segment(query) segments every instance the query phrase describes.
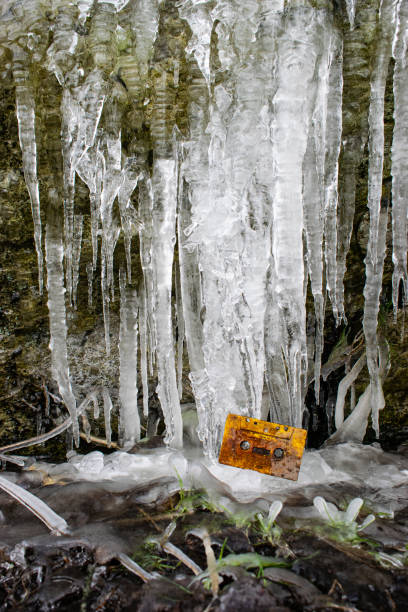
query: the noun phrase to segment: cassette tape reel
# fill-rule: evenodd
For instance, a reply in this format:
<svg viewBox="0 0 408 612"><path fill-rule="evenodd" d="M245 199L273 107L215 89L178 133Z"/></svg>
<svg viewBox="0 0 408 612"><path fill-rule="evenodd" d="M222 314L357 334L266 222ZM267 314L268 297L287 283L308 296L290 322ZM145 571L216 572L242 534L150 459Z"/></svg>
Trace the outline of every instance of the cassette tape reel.
<svg viewBox="0 0 408 612"><path fill-rule="evenodd" d="M219 462L223 464L246 469L254 470L262 473L293 480L297 480L305 445L307 434L306 430L276 423L269 422L233 414L229 414L226 420L223 439L219 457Z"/></svg>

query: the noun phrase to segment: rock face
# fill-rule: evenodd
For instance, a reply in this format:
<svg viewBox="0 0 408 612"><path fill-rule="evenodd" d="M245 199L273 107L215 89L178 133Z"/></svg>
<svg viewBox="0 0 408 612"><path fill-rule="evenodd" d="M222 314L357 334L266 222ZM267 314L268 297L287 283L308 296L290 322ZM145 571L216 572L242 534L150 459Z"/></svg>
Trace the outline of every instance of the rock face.
<svg viewBox="0 0 408 612"><path fill-rule="evenodd" d="M367 388L366 400L355 408L362 433L368 416L378 438L378 418L386 433L408 427L405 372L408 351L402 309L395 324L392 316L406 301L406 196L405 63L408 14L404 5L393 0L352 2L263 0L246 2L143 0L28 2L8 1L0 11L0 57L3 67L0 83L1 347L0 380L2 444L50 429L54 420L72 415L75 438L78 408L84 400L103 409L103 417L92 419L92 434L113 429L121 444L132 446L162 412L167 444L182 445L180 401L196 399L200 437L209 455L216 455L228 411L260 417L267 406L273 419L299 426L309 420L311 443L317 444L334 431L334 407L339 381L365 351L367 363L346 399L345 415ZM386 341L392 366L388 369Z"/></svg>

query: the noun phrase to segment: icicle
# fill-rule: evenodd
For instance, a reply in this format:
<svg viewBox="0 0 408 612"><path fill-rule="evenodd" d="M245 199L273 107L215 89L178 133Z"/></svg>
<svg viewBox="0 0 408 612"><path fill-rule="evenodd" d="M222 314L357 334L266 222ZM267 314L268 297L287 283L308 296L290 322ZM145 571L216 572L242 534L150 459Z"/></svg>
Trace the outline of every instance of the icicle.
<svg viewBox="0 0 408 612"><path fill-rule="evenodd" d="M48 305L50 329L50 340L51 360L53 377L58 384L59 391L72 419L75 444L79 444L79 431L76 407L76 401L72 391L68 364L67 343L67 333L63 261L63 245L59 222L55 217L57 213L50 207L47 221L46 236L46 253L47 275ZM49 197L55 208L57 207L58 194L50 190Z"/></svg>
<svg viewBox="0 0 408 612"><path fill-rule="evenodd" d="M330 58L329 85L327 100L327 122L326 145L325 172L324 181L325 185L324 206L324 238L326 286L332 306L333 314L337 323L340 323L339 316L339 307L337 303L336 287L337 267L337 218L338 196L338 175L342 128L342 101L343 79L342 73L343 65L343 46L342 41L338 34L333 30L331 40Z"/></svg>
<svg viewBox="0 0 408 612"><path fill-rule="evenodd" d="M392 148L392 195L393 263L394 267L392 281L392 295L395 319L397 315L400 287L402 282L404 295L404 305L408 302L407 246L407 236L408 226L407 222L408 206L407 192L408 186L408 80L407 76L408 56L408 3L400 1L398 7L399 11L398 18L397 33L393 53L395 59L394 78L394 130Z"/></svg>
<svg viewBox="0 0 408 612"><path fill-rule="evenodd" d="M105 431L106 441L109 448L111 444L111 437L112 433L111 426L111 419L112 403L108 389L105 387L102 388L102 393L104 409L104 415Z"/></svg>
<svg viewBox="0 0 408 612"><path fill-rule="evenodd" d="M93 272L94 272L92 263L88 263L86 266L86 270L88 283L88 307L92 309L93 301Z"/></svg>
<svg viewBox="0 0 408 612"><path fill-rule="evenodd" d="M93 270L96 270L98 251L98 239L100 223L100 212L101 200L102 182L104 163L104 159L102 154L99 150L99 142L86 152L82 157L76 169L79 176L88 187L90 192L91 237L92 245L92 251L93 255L92 260Z"/></svg>
<svg viewBox="0 0 408 612"><path fill-rule="evenodd" d="M353 382L350 387L350 411L353 411L355 407L356 403L356 390L354 382ZM350 373L351 369L351 364L350 366L351 358L351 354L345 364L345 372L346 376Z"/></svg>
<svg viewBox="0 0 408 612"><path fill-rule="evenodd" d="M105 347L107 356L111 355L110 354L110 301L109 288L107 284L106 275L106 259L104 254L102 254L101 269L101 292L102 296L103 316L104 321L105 343Z"/></svg>
<svg viewBox="0 0 408 612"><path fill-rule="evenodd" d="M69 304L72 305L73 301L73 253L74 227L74 202L75 180L75 174L72 173L68 180L68 185L66 188L67 193L64 199L64 234L65 238L64 242L65 246L66 276L67 293Z"/></svg>
<svg viewBox="0 0 408 612"><path fill-rule="evenodd" d="M169 101L169 92L167 86L168 73L163 71L161 76L157 78L154 85L154 102L151 123L151 132L155 153L152 175L152 214L150 230L147 231L147 242L142 248L142 257L149 257L150 261L144 263L146 271L151 266L151 277L145 275L145 280L148 300L152 305L154 337L158 374L158 384L157 391L164 417L166 428L165 442L172 447L181 448L183 444L183 436L181 412L177 386L172 318L172 277L174 250L176 239L175 232L177 201L177 162L175 158L175 145L170 126L166 118Z"/></svg>
<svg viewBox="0 0 408 612"><path fill-rule="evenodd" d="M191 78L188 95L190 101L189 108L190 134L191 142L190 146L185 146L184 156L179 177L177 229L180 289L186 340L190 367L192 372L200 372L204 369L202 318L203 307L199 264L198 257L198 249L189 247L189 239L193 222L191 210L197 206L201 195L205 196L205 187L208 180L208 152L209 141L208 136L205 132L207 126L205 108L208 103L208 95L206 83L198 68L192 69L193 73Z"/></svg>
<svg viewBox="0 0 408 612"><path fill-rule="evenodd" d="M357 378L363 368L366 364L366 356L364 353L354 365L353 367L340 382L338 388L335 412L335 421L336 429L339 429L342 425L344 421L344 405L347 391Z"/></svg>
<svg viewBox="0 0 408 612"><path fill-rule="evenodd" d="M346 0L346 5L347 13L350 25L350 29L353 30L354 28L355 15L356 5L355 7L356 3L357 0Z"/></svg>
<svg viewBox="0 0 408 612"><path fill-rule="evenodd" d="M279 316L279 311L276 299L275 282L274 274L270 273L274 270L273 259L271 256L271 264L270 271L267 278L268 285L267 302L267 307L265 317L265 350L266 362L265 375L271 402L270 416L272 422L285 423L290 413L290 398L288 386L287 371L281 349L283 329Z"/></svg>
<svg viewBox="0 0 408 612"><path fill-rule="evenodd" d="M261 408L265 357L264 352L265 280L270 246L271 172L272 163L270 97L273 93L275 65L275 30L281 16L276 16L279 2L262 8L258 2L251 1L238 11L228 3L216 5L210 16L205 13L209 6L198 3L185 4L186 18L195 30L207 32L209 23L214 23L214 33L217 37L219 71L226 76L216 84L208 105L205 98L208 76L204 62L194 53L198 66L191 65L190 105L189 110L191 131L182 166L183 183L180 190L179 243L182 297L189 359L192 370L190 375L199 415L199 435L209 456L216 456L227 413L233 411L259 417Z"/></svg>
<svg viewBox="0 0 408 612"><path fill-rule="evenodd" d="M343 43L343 69L344 89L347 93L343 100L343 117L342 150L340 161L340 181L338 215L336 289L336 307L338 311L337 320L346 322L346 314L344 308L344 280L347 256L350 246L355 209L357 169L362 159L367 136L367 129L366 122L362 120L356 121L355 116L363 118L368 110L370 73L371 72L372 50L375 49L377 33L377 13L372 3L359 2L356 6L356 24L364 24L364 35L362 36L360 27L344 32ZM375 3L377 9L379 1Z"/></svg>
<svg viewBox="0 0 408 612"><path fill-rule="evenodd" d="M130 23L136 39L135 56L137 58L138 70L141 81L144 82L148 74L149 64L153 56L154 44L157 35L159 22L159 6L162 0L137 0L137 8L131 11L130 16ZM124 71L123 77L127 84L126 72Z"/></svg>
<svg viewBox="0 0 408 612"><path fill-rule="evenodd" d="M82 241L83 221L83 215L74 215L73 234L72 261L72 281L73 303L76 311L77 305L77 290L79 278L79 268L81 252Z"/></svg>
<svg viewBox="0 0 408 612"><path fill-rule="evenodd" d="M372 245L370 236L366 259L366 282L364 290L365 306L364 310L363 325L366 342L367 364L370 375L371 392L370 397L372 412L372 424L378 438L379 434L379 411L383 409L385 402L382 389L378 358L377 326L377 322L379 307L379 302L382 285L382 275L386 246L386 237L388 217L388 207L386 205L381 208L378 228L377 261L373 262L370 248Z"/></svg>
<svg viewBox="0 0 408 612"><path fill-rule="evenodd" d="M366 344L367 362L371 384L371 398L373 427L378 437L379 433L378 416L379 412L384 406L384 398L379 377L377 333L377 323L381 290L385 252L388 215L388 208L385 199L381 207L383 165L384 153L384 99L388 67L391 56L391 49L395 26L395 13L397 0L383 0L381 11L380 32L376 59L371 84L371 94L369 114L369 167L368 190L368 206L370 213L370 225L366 259L366 281L364 291L365 302L363 324Z"/></svg>
<svg viewBox="0 0 408 612"><path fill-rule="evenodd" d="M96 270L97 263L98 249L99 220L100 210L100 194L92 194L91 192L90 197L91 221L91 238L92 242L93 258L92 262L93 266L93 270Z"/></svg>
<svg viewBox="0 0 408 612"><path fill-rule="evenodd" d="M338 430L329 438L328 443L337 443L355 441L353 442L362 443L366 432L369 417L371 410L371 384L369 384L365 391L360 397L356 406L352 413L346 419Z"/></svg>
<svg viewBox="0 0 408 612"><path fill-rule="evenodd" d="M324 160L321 159L321 150L317 151L319 139L323 145L323 154L324 156L325 133L325 119L322 115L325 111L325 98L327 94L327 74L319 74L319 90L309 135L308 147L305 155L303 172L304 192L304 219L307 248L307 261L312 293L314 299L315 321L314 379L315 397L317 405L319 405L321 357L323 348L324 300L322 292L323 286L323 255L322 251L324 226L323 207L323 195L322 190L323 186Z"/></svg>
<svg viewBox="0 0 408 612"><path fill-rule="evenodd" d="M332 207L332 202L325 201L327 194L325 189L326 171L326 160L331 163L333 167L329 168L329 177L333 181L337 159L328 159L328 152L338 144L339 136L336 130L330 129L332 118L328 113L332 110L329 106L330 86L330 76L333 51L337 52L338 40L331 23L325 25L322 46L321 57L318 61L318 83L311 124L309 131L308 145L303 164L303 175L304 219L307 247L307 259L312 292L314 299L316 326L315 341L314 368L315 393L316 403L319 404L321 359L323 348L324 317L323 274L323 239L325 223L326 207ZM340 110L335 109L335 118ZM340 149L337 145L337 154Z"/></svg>
<svg viewBox="0 0 408 612"><path fill-rule="evenodd" d="M47 51L47 68L54 73L60 85L64 87L61 105L61 136L63 160L64 208L64 250L66 269L66 284L69 303L72 304L73 290L73 258L74 218L75 172L73 165L74 160L72 143L75 143L75 135L79 113L78 104L66 86L76 87L83 73L75 64L75 55L79 38L74 26L77 18L77 8L69 4L58 7L53 28L53 40Z"/></svg>
<svg viewBox="0 0 408 612"><path fill-rule="evenodd" d="M22 153L23 168L25 181L30 197L34 229L34 239L38 263L38 273L39 293L43 293L43 265L42 236L39 189L37 175L37 153L35 127L35 100L28 67L28 56L18 44L12 46L13 54L13 74L16 91L16 106L19 134L19 140Z"/></svg>
<svg viewBox="0 0 408 612"><path fill-rule="evenodd" d="M153 224L155 231L152 240L153 304L153 317L157 341L156 350L159 383L157 390L164 416L166 427L165 441L171 446L177 448L182 446L182 421L177 386L174 356L174 345L171 314L171 301L173 256L175 240L176 200L176 161L169 159L158 159L154 162L153 173Z"/></svg>
<svg viewBox="0 0 408 612"><path fill-rule="evenodd" d="M121 169L121 132L120 128L121 118L120 112L116 101L112 101L109 115L107 119L109 128L105 127L103 140L104 148L104 157L105 161L101 196L100 203L100 214L102 230L102 255L105 261L106 289L111 291L112 301L114 297L113 272L113 256L116 245L121 229L119 224L116 218L113 214L113 205L121 186L123 179L123 175Z"/></svg>
<svg viewBox="0 0 408 612"><path fill-rule="evenodd" d="M94 12L89 33L88 41L89 49L92 55L95 66L99 69L103 70L105 74L110 74L113 68L114 60L113 48L113 43L117 22L117 14L115 2L98 0L94 6Z"/></svg>
<svg viewBox="0 0 408 612"><path fill-rule="evenodd" d="M120 386L119 390L120 406L120 441L122 446L131 447L140 439L140 422L138 410L137 367L138 333L137 317L138 313L136 289L126 286L126 275L122 269L119 274L120 294L120 331L119 342L120 364Z"/></svg>
<svg viewBox="0 0 408 612"><path fill-rule="evenodd" d="M187 21L192 31L192 35L186 49L186 53L193 55L206 81L208 88L210 87L210 46L213 22L214 18L208 10L206 3L194 0L184 0L178 3L179 13L181 17Z"/></svg>
<svg viewBox="0 0 408 612"><path fill-rule="evenodd" d="M148 347L147 351L149 371L149 375L152 377L154 376L155 358L156 358L155 349L155 332L151 317L147 318L148 326L148 335L147 333L148 341Z"/></svg>
<svg viewBox="0 0 408 612"><path fill-rule="evenodd" d="M93 409L94 407L93 415L95 420L99 419L100 413L100 408L99 404L98 393L96 392L94 393L93 393L91 397L91 401L93 402Z"/></svg>
<svg viewBox="0 0 408 612"><path fill-rule="evenodd" d="M64 85L75 62L75 56L79 37L75 27L77 16L77 7L71 3L60 3L55 15L52 42L47 51L47 66L50 71L54 73L60 85Z"/></svg>
<svg viewBox="0 0 408 612"><path fill-rule="evenodd" d="M307 370L307 355L313 356L306 339L306 267L315 303L314 382L318 401L326 288L337 323L344 319L343 284L354 214L356 180L367 137L368 84L372 83L369 116L369 181L370 237L367 251L364 326L371 386L356 408L360 437L368 402L371 406L374 427L378 434L378 411L383 405L376 328L385 244L387 213L382 191L384 92L396 11L399 23L394 48L395 133L392 152L394 265L393 300L396 315L401 282L408 298L406 192L408 125L407 83L408 9L403 0L376 0L370 3L346 0L351 29L341 28L332 6L319 7L307 0L293 3L282 0L182 0L168 11L160 0L77 0L73 2L21 0L0 11L1 45L7 35L12 52L19 132L25 178L30 195L41 286L41 224L38 192L34 92L41 89L42 66L52 71L62 86L49 89L60 109L51 100L47 106L55 127L61 118L63 173L55 182L64 201L64 244L58 221L51 216L46 239L53 374L71 414L77 439L76 404L69 379L62 254L65 258L67 300L76 306L83 220L73 211L76 174L90 189L92 264L87 264L88 302L92 308L92 284L101 240L101 284L106 350L110 352L110 302L114 300L114 254L121 230L124 235L127 277L121 272L120 381L121 439L130 444L140 436L137 405L136 364L138 324L140 331L140 365L144 415L148 413L148 374L159 379L158 390L167 426L166 442L179 447L182 442L180 406L184 339L189 357L190 375L199 417L199 435L209 455L216 456L227 411L259 416L265 377L271 398L271 418L296 425L301 425L307 375L312 380L312 366ZM143 287L138 298L131 285L132 245L139 232ZM186 140L175 149L171 133L178 120ZM45 174L57 172L58 153L44 160ZM175 353L172 293L176 288L177 357ZM52 22L52 38L48 37L44 10L50 4L46 23ZM103 391L105 417L112 405ZM51 150L58 151L57 125ZM341 437L348 428L338 416ZM178 269L174 259L176 225ZM337 168L342 141L341 172ZM343 78L347 97L342 101Z"/></svg>
<svg viewBox="0 0 408 612"><path fill-rule="evenodd" d="M377 49L371 82L371 89L369 115L369 166L368 189L368 206L370 213L370 235L368 249L373 264L377 264L377 254L378 232L382 190L384 150L384 106L385 90L389 64L391 57L393 40L396 24L396 7L399 0L382 0L380 23L380 30L377 45ZM382 278L382 268L378 273Z"/></svg>
<svg viewBox="0 0 408 612"><path fill-rule="evenodd" d="M110 300L114 298L113 267L114 252L121 228L116 218L113 214L113 207L115 199L120 189L123 177L121 170L121 138L120 125L121 117L118 106L116 99L111 105L108 119L110 128L105 128L103 136L103 159L102 188L100 196L100 212L102 241L101 254L101 286L105 332L105 342L107 355L110 355Z"/></svg>
<svg viewBox="0 0 408 612"><path fill-rule="evenodd" d="M366 431L368 423L368 418L370 414L372 405L371 396L373 390L371 382L360 397L354 409L344 422L340 426L338 430L331 436L327 442L328 444L346 442L352 441L360 443L363 441ZM382 339L379 340L379 376L382 381L385 377L389 368L389 351L387 343ZM361 366L360 360L355 364L348 377L352 378L356 371Z"/></svg>
<svg viewBox="0 0 408 612"><path fill-rule="evenodd" d="M350 410L353 411L356 405L356 390L354 382L351 386L350 393Z"/></svg>
<svg viewBox="0 0 408 612"><path fill-rule="evenodd" d="M102 188L102 180L104 159L95 140L98 126L102 112L106 93L106 86L103 75L99 70L93 70L81 85L71 90L66 89L63 94L62 109L63 130L62 137L64 164L65 220L66 243L72 241L71 233L73 209L73 197L76 171L89 188L90 194L91 224L91 232L93 252L93 265L96 270L97 254L97 239L100 215L100 200ZM75 67L72 78L80 79L80 69ZM68 252L67 267L67 276L69 280L70 256Z"/></svg>
<svg viewBox="0 0 408 612"><path fill-rule="evenodd" d="M153 364L156 346L155 331L153 321L153 297L154 293L153 284L152 240L153 232L153 195L151 181L150 177L145 174L139 186L139 213L143 224L139 231L140 251L141 263L143 271L145 296L144 301L145 306L144 315L146 326L147 357L150 377L154 375Z"/></svg>
<svg viewBox="0 0 408 612"><path fill-rule="evenodd" d="M303 290L303 278L304 274L302 233L303 229L302 206L302 165L306 150L311 108L315 94L316 83L313 79L322 30L318 21L317 11L308 11L302 7L301 11L294 10L291 16L291 36L283 36L278 43L279 63L279 78L278 87L274 100L275 119L272 139L275 145L276 180L273 213L273 253L275 266L277 299L284 329L282 349L287 370L291 409L287 422L299 427L302 421L301 378L305 372L305 361L307 357L305 331L305 308Z"/></svg>
<svg viewBox="0 0 408 612"><path fill-rule="evenodd" d="M143 413L145 418L148 418L149 408L149 396L147 366L147 315L146 311L147 307L146 300L146 293L144 283L140 292L139 313L139 321L140 343L140 367L142 383L143 399Z"/></svg>
<svg viewBox="0 0 408 612"><path fill-rule="evenodd" d="M335 286L336 270L336 226L338 162L341 134L341 101L342 97L341 54L341 41L331 22L327 21L322 40L322 55L319 62L318 85L308 140L308 147L303 164L304 180L303 196L304 200L304 218L307 248L307 260L314 303L316 325L314 359L314 382L316 403L319 405L321 360L323 348L325 303L323 287L323 235L325 242L326 281L329 292L335 317L337 318L337 310Z"/></svg>
<svg viewBox="0 0 408 612"><path fill-rule="evenodd" d="M141 176L139 172L136 160L128 158L122 171L122 183L118 193L118 199L122 229L124 234L125 250L127 266L127 272L128 282L131 283L131 242L133 236L141 226L141 221L130 201L131 196L136 187Z"/></svg>
<svg viewBox="0 0 408 612"><path fill-rule="evenodd" d="M181 299L180 274L178 266L175 271L176 310L177 330L177 383L180 402L182 400L183 388L182 376L183 374L183 357L185 334L185 327L183 315L183 309Z"/></svg>
<svg viewBox="0 0 408 612"><path fill-rule="evenodd" d="M58 515L44 502L39 498L23 488L10 481L2 476L0 476L0 488L1 488L27 508L48 527L53 534L58 535L68 535L70 532L68 525L62 517Z"/></svg>
<svg viewBox="0 0 408 612"><path fill-rule="evenodd" d="M64 236L67 292L69 303L72 304L72 290L73 284L72 279L73 255L74 223L75 174L73 166L72 143L77 126L79 111L78 105L68 89L64 89L62 97L61 108L62 122L61 136L63 159L64 202ZM64 82L61 76L60 82Z"/></svg>
<svg viewBox="0 0 408 612"><path fill-rule="evenodd" d="M316 403L318 406L320 403L320 383L321 367L324 338L324 321L325 301L322 295L318 294L315 298L316 333L315 338L314 372L314 387Z"/></svg>
<svg viewBox="0 0 408 612"><path fill-rule="evenodd" d="M150 62L153 56L154 48L154 44L158 29L159 11L158 13L159 0L138 0L119 16L119 21L126 29L130 28L132 40L132 45L127 44L125 55L120 55L117 63L118 73L127 90L128 96L133 100L139 102L143 97L147 79Z"/></svg>

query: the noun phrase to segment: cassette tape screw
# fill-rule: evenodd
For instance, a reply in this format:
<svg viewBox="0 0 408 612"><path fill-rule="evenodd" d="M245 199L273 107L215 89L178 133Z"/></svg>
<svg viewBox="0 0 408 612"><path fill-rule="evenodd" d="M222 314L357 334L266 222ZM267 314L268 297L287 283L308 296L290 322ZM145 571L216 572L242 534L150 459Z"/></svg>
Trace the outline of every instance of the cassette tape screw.
<svg viewBox="0 0 408 612"><path fill-rule="evenodd" d="M246 450L248 450L250 447L250 443L247 441L245 440L240 443L240 445L241 449Z"/></svg>

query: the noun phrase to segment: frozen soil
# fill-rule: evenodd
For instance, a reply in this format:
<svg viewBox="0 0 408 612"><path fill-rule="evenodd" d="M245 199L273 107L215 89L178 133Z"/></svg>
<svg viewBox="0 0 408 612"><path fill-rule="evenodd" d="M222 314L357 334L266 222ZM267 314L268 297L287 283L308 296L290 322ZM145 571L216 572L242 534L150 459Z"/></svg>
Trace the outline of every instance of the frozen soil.
<svg viewBox="0 0 408 612"><path fill-rule="evenodd" d="M407 528L408 506L396 512L393 518L377 516L375 530L350 540L339 529L331 528L314 518L300 520L284 509L277 519L282 535L265 534L256 521L213 509L202 491L183 491L150 505L141 502L144 493L141 487L123 492L106 491L96 483L53 484L44 486L31 477L29 488L50 504L58 498L72 529L70 537L51 536L45 527L21 505L1 493L2 523L0 529L0 610L27 611L137 611L146 612L195 611L255 611L316 610L405 611L408 599L407 560ZM169 539L203 570L207 570L207 559L202 541L192 531L205 527L211 537L211 542L218 564L220 582L218 595L214 596L208 576L195 577L191 570L176 559L149 542L149 538L159 538L172 521L177 526ZM146 583L122 566L114 555L123 550L155 578ZM344 485L336 488L338 501L356 493ZM302 495L294 495L287 507L302 506Z"/></svg>

